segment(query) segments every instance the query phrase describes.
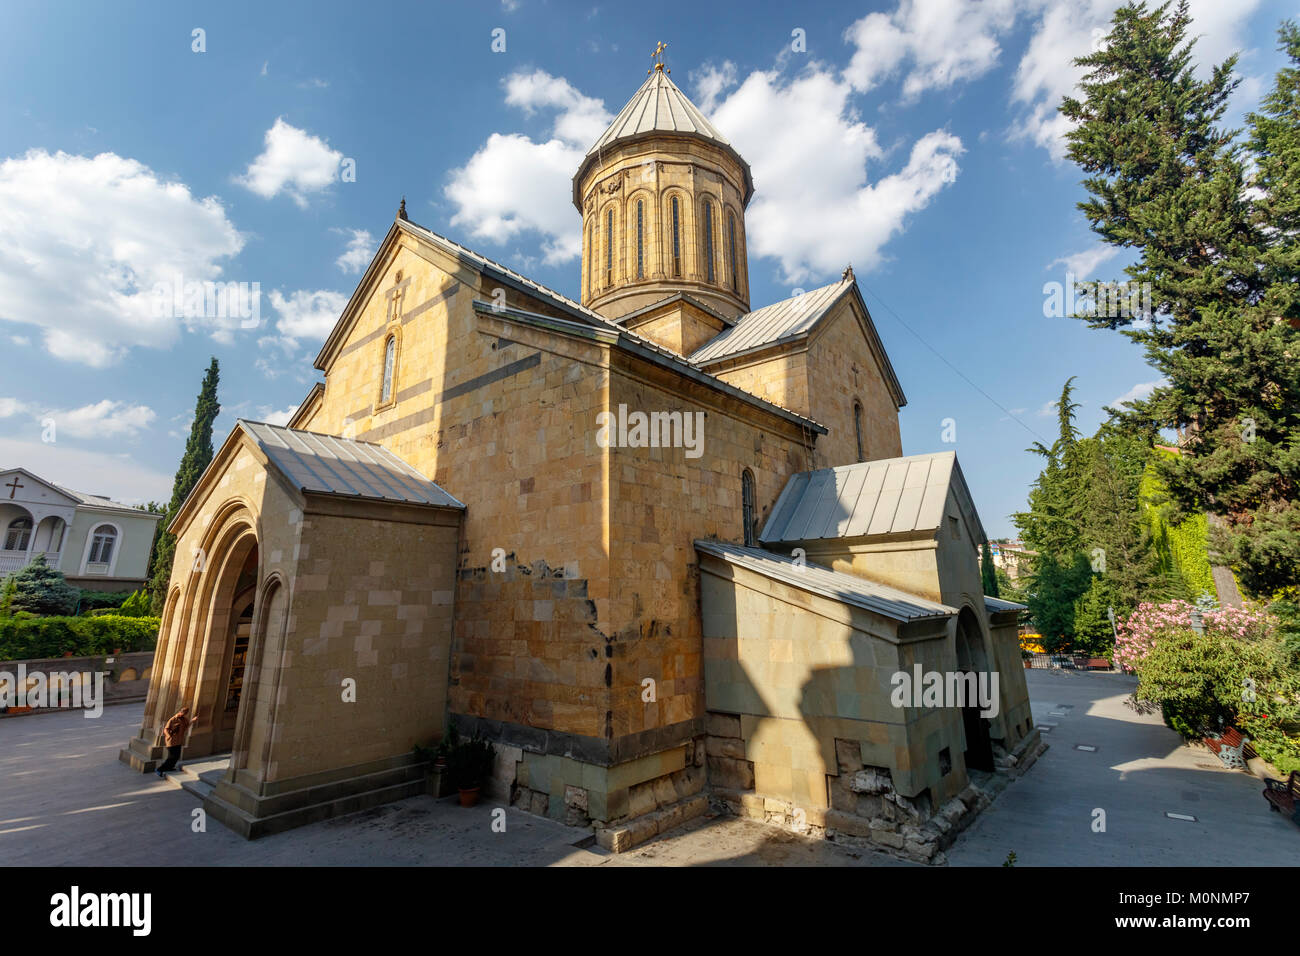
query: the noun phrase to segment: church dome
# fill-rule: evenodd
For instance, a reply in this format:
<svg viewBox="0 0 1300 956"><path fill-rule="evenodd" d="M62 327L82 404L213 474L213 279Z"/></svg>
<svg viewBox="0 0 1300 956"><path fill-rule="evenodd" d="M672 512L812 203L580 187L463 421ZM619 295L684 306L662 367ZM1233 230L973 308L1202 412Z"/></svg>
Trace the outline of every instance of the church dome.
<svg viewBox="0 0 1300 956"><path fill-rule="evenodd" d="M582 212L580 185L584 176L603 154L622 142L633 142L666 134L673 134L696 137L709 142L728 152L742 170L744 181L744 202L747 206L753 194L752 176L749 165L704 115L672 81L664 70L655 69L588 152L573 179L573 203Z"/></svg>
<svg viewBox="0 0 1300 956"><path fill-rule="evenodd" d="M573 179L573 201L583 217L582 303L614 320L632 316L661 330L675 350L699 345L702 337L714 335L750 308L744 215L754 191L750 166L695 105L674 85L661 61L584 157ZM685 296L691 304L693 320L646 313L660 303ZM704 324L683 333L683 322Z"/></svg>

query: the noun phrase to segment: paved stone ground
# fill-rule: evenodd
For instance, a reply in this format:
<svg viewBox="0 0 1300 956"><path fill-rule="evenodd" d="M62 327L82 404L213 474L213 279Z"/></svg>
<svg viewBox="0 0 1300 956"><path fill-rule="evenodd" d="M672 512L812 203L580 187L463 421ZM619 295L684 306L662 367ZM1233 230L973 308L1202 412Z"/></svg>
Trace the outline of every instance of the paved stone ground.
<svg viewBox="0 0 1300 956"><path fill-rule="evenodd" d="M117 760L117 752L139 727L143 704L109 706L98 720L67 713L0 719L0 858L8 865L495 865L628 866L727 865L908 866L882 854L811 840L751 821L725 817L698 819L670 835L618 856L573 845L591 833L507 808L505 833L492 833L492 800L471 809L421 796L248 843L212 821L204 834L190 830L196 797L156 777L132 772ZM1024 777L1012 784L947 853L953 865L999 865L1013 849L1020 865L1244 865L1293 864L1300 850L1300 828L1267 811L1259 784L1245 774L1218 769L1206 751L1188 749L1154 717L1137 715L1122 704L1134 682L1120 676L1032 671L1029 676L1035 724L1057 723L1045 737L1053 746ZM1107 810L1107 833L1089 830L1094 806ZM1197 816L1197 823L1167 819L1166 810ZM1099 747L1093 754L1071 749L1078 742ZM1049 715L1064 703L1066 718Z"/></svg>
<svg viewBox="0 0 1300 956"><path fill-rule="evenodd" d="M744 865L903 865L885 855L802 838L755 822L726 817L701 818L662 839L618 856L573 845L592 833L507 808L506 833L492 833L494 801L486 801L471 809L460 808L455 797L441 800L420 796L249 842L211 821L203 833L191 832L192 813L200 804L195 796L150 774L134 773L116 759L119 750L140 726L143 703L106 707L98 720L68 712L0 719L0 857L7 866L193 865L202 866L290 865L350 866L367 865L601 866Z"/></svg>
<svg viewBox="0 0 1300 956"><path fill-rule="evenodd" d="M1300 827L1267 809L1261 782L1244 772L1225 770L1206 748L1190 748L1155 715L1139 715L1125 703L1136 684L1136 678L1102 673L1036 670L1026 672L1035 726L1057 725L1042 736L1051 748L959 837L947 853L951 865L1000 865L1013 850L1019 865L1096 866L1214 866L1295 865L1300 858ZM1094 808L1105 810L1106 833L1091 830ZM1196 823L1165 817L1167 811L1196 817ZM1097 747L1095 753L1073 749L1079 744Z"/></svg>

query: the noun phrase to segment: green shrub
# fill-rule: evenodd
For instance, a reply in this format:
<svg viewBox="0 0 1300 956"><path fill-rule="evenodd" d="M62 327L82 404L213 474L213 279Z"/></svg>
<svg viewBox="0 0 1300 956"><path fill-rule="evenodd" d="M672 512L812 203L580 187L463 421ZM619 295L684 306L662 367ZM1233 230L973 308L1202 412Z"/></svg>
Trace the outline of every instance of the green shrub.
<svg viewBox="0 0 1300 956"><path fill-rule="evenodd" d="M132 596L131 592L106 592L87 589L80 589L79 613L85 614L92 610L109 609L116 611Z"/></svg>
<svg viewBox="0 0 1300 956"><path fill-rule="evenodd" d="M63 574L56 569L48 566L44 555L40 553L27 566L12 575L11 579L14 583L14 593L12 599L12 610L24 610L39 614L70 614L77 606L78 590L67 584Z"/></svg>
<svg viewBox="0 0 1300 956"><path fill-rule="evenodd" d="M144 590L133 592L121 605L120 612L123 616L132 617L142 617L149 616L151 608L151 600Z"/></svg>
<svg viewBox="0 0 1300 956"><path fill-rule="evenodd" d="M77 617L61 616L28 618L14 617L0 620L0 660L19 660L58 657L70 653L76 657L111 653L116 650L127 651L151 650L155 647L160 623L159 618L106 615L94 617Z"/></svg>

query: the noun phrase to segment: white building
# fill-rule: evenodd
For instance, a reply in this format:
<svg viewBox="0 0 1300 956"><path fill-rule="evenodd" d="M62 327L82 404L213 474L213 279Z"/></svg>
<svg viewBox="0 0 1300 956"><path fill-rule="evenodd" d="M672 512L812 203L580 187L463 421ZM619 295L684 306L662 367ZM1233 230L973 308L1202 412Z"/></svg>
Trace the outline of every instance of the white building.
<svg viewBox="0 0 1300 956"><path fill-rule="evenodd" d="M138 590L147 580L148 562L156 525L164 516L144 511L97 496L68 490L43 479L22 468L0 469L0 579L22 568L39 554L44 554L48 565L61 571L72 586L110 592Z"/></svg>

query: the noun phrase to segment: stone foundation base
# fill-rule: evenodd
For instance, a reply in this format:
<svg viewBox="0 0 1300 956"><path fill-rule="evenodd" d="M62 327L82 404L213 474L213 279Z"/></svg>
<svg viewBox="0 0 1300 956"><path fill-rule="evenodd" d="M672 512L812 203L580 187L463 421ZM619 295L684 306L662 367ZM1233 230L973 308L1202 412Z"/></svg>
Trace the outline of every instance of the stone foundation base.
<svg viewBox="0 0 1300 956"><path fill-rule="evenodd" d="M874 849L908 861L939 865L947 864L945 851L1006 786L1025 772L1047 748L1035 729L1012 753L1000 755L997 760L998 771L981 784L971 784L924 819L921 814L900 814L894 810L885 815L867 816L835 809L797 807L789 802L739 790L716 786L710 787L710 801L715 810L778 826L795 833L858 847Z"/></svg>

